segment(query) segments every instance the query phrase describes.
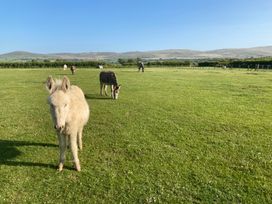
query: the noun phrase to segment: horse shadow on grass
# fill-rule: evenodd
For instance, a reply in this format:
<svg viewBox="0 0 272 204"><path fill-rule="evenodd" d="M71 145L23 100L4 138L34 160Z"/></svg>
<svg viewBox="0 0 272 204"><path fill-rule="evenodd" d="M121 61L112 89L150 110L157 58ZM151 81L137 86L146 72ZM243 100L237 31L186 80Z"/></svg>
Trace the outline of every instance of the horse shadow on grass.
<svg viewBox="0 0 272 204"><path fill-rule="evenodd" d="M93 100L91 99L96 100L109 100L112 98L109 96L103 96L95 94L85 94L85 97L88 101L88 99Z"/></svg>
<svg viewBox="0 0 272 204"><path fill-rule="evenodd" d="M254 72L248 72L245 74L250 75L260 75L258 73Z"/></svg>
<svg viewBox="0 0 272 204"><path fill-rule="evenodd" d="M77 74L67 73L59 73L55 75L58 76L73 76Z"/></svg>
<svg viewBox="0 0 272 204"><path fill-rule="evenodd" d="M45 143L40 143L23 141L5 140L0 140L0 165L17 166L39 167L41 167L55 169L57 168L57 166L52 164L41 163L37 162L21 161L16 161L16 157L17 157L23 154L23 152L18 149L18 147L25 146L29 147L30 148L34 146L41 148L54 148L58 147L58 145Z"/></svg>

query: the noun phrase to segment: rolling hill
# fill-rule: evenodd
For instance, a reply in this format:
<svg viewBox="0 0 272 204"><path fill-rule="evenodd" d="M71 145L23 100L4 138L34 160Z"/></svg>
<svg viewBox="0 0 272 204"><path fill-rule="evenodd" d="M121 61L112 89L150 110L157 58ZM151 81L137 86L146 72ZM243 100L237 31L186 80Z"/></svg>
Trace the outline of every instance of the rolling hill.
<svg viewBox="0 0 272 204"><path fill-rule="evenodd" d="M265 47L244 48L234 49L224 49L205 51L200 51L185 49L173 49L165 50L145 51L125 52L121 53L115 52L93 52L71 53L59 53L41 54L22 51L18 51L2 54L0 56L0 61L17 61L40 60L54 60L58 59L69 60L116 60L119 58L133 58L156 59L194 59L217 58L240 58L238 59L254 57L252 58L263 57L267 57L272 56L272 46L267 46Z"/></svg>

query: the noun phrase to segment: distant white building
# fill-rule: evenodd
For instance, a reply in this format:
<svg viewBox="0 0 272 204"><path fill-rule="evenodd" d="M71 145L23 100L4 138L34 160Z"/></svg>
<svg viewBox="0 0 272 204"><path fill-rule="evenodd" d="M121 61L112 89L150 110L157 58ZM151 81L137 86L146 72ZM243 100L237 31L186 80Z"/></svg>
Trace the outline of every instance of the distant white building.
<svg viewBox="0 0 272 204"><path fill-rule="evenodd" d="M67 69L67 65L65 63L63 66L63 70L66 70Z"/></svg>

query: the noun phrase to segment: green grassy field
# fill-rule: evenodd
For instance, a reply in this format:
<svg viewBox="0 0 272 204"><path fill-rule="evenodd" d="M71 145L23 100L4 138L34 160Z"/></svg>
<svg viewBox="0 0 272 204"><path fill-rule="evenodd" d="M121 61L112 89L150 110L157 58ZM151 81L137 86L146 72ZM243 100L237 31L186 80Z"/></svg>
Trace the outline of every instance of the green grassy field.
<svg viewBox="0 0 272 204"><path fill-rule="evenodd" d="M99 70L91 69L80 70L73 76L67 71L52 69L40 70L28 69L24 70L0 70L0 119L0 203L82 203L243 203L272 203L272 72L255 72L242 70L147 69L145 73L139 73L132 69L115 69L122 87L119 99L114 101L106 97L99 97ZM90 120L83 132L83 150L79 154L82 171L77 173L73 168L71 153L69 151L64 172L56 172L59 152L57 138L53 128L46 99L48 94L44 84L48 74L57 77L68 76L73 84L80 86L84 91L91 110Z"/></svg>

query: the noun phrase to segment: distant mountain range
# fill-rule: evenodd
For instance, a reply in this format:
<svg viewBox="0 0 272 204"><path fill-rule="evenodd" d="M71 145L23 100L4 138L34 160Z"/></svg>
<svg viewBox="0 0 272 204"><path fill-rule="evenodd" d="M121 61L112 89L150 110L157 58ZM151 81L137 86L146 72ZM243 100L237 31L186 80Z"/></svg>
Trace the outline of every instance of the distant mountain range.
<svg viewBox="0 0 272 204"><path fill-rule="evenodd" d="M63 53L41 54L33 53L22 51L17 51L4 54L0 54L0 61L17 61L40 60L54 60L58 59L69 60L109 60L114 61L120 58L131 58L154 59L201 59L224 58L239 58L237 59L247 58L268 57L272 56L272 46L267 46L265 47L242 48L236 49L222 49L206 51L200 51L184 49L173 49L165 50L147 51L125 52L121 53L115 52L94 52L72 53Z"/></svg>

